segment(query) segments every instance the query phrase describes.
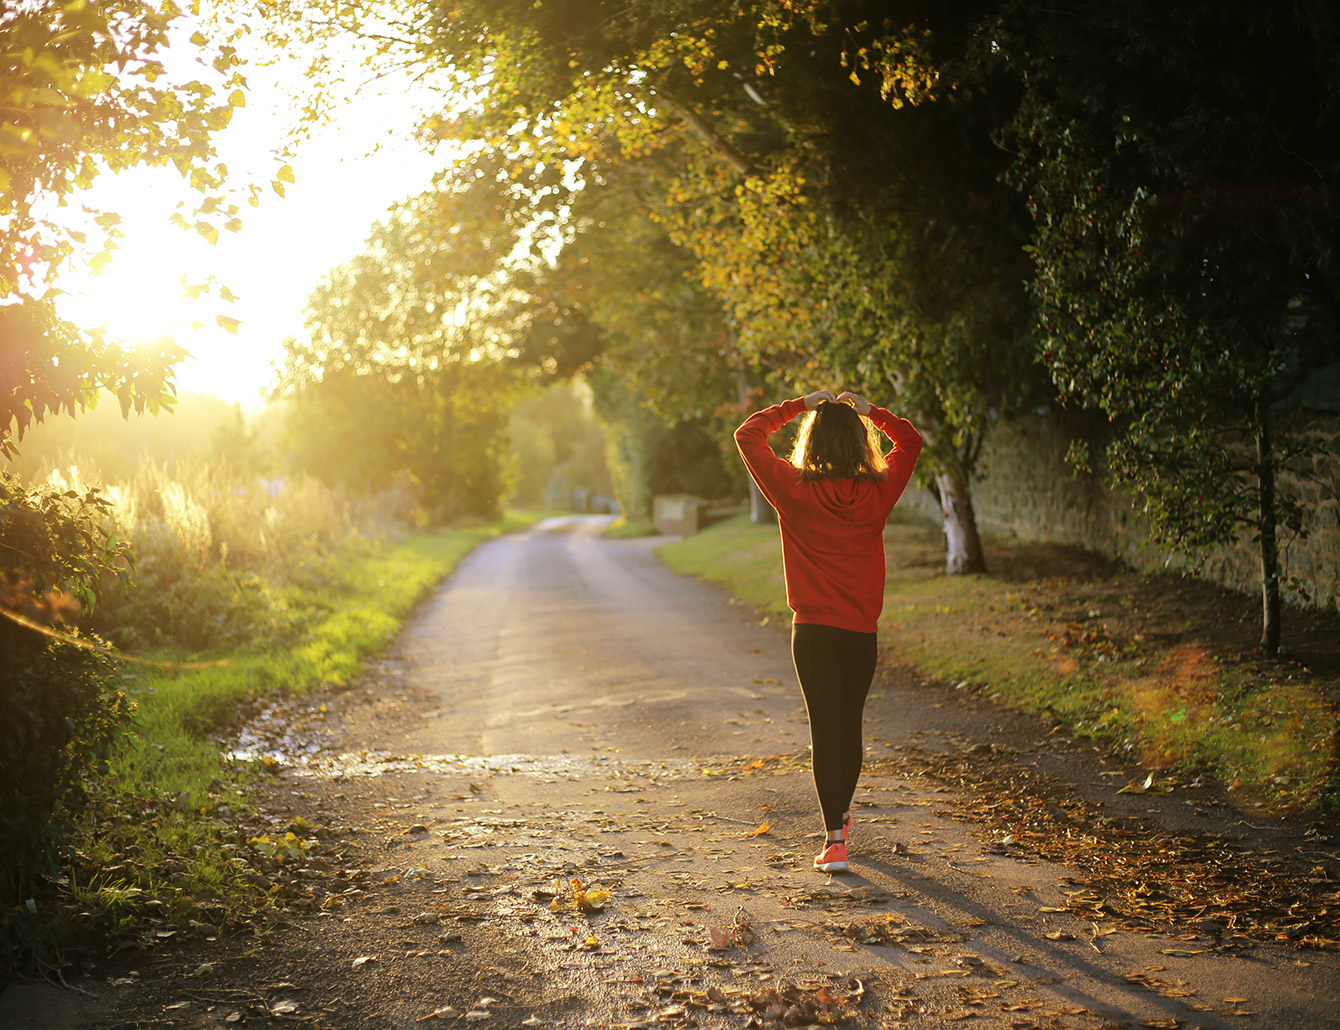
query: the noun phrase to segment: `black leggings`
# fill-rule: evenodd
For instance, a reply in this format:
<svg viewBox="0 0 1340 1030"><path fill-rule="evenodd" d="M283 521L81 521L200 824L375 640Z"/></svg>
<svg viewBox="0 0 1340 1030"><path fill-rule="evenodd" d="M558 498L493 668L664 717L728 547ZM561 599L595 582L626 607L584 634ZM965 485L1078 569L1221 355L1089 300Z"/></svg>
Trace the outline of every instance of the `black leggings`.
<svg viewBox="0 0 1340 1030"><path fill-rule="evenodd" d="M794 624L792 636L792 655L809 716L814 780L826 828L831 831L841 828L861 772L863 752L862 729L863 710L877 661L876 635L817 624Z"/></svg>

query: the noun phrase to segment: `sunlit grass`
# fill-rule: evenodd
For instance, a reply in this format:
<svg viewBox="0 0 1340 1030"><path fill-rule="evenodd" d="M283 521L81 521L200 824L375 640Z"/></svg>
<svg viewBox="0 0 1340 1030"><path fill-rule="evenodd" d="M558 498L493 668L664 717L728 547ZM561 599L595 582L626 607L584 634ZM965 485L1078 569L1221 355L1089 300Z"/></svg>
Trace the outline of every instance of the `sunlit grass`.
<svg viewBox="0 0 1340 1030"><path fill-rule="evenodd" d="M622 515L603 531L601 535L608 539L632 539L658 535L659 531L651 521L631 520Z"/></svg>
<svg viewBox="0 0 1340 1030"><path fill-rule="evenodd" d="M657 552L675 572L711 580L725 586L734 597L769 615L786 614L785 587L781 566L778 527L753 525L745 516L720 523L706 531L660 547Z"/></svg>
<svg viewBox="0 0 1340 1030"><path fill-rule="evenodd" d="M1041 576L1026 565L1025 546L993 540L994 557L1009 573L950 577L940 573L941 544L935 529L895 522L885 534L889 573L879 636L886 660L959 689L971 689L1002 703L1055 718L1076 736L1102 740L1126 749L1148 770L1220 780L1253 807L1280 810L1333 802L1335 746L1340 719L1331 701L1337 687L1296 664L1263 661L1246 652L1218 653L1204 640L1205 611L1171 611L1158 603L1159 581L1085 562ZM741 517L659 549L671 569L719 582L735 597L771 615L787 615L777 527L753 525Z"/></svg>

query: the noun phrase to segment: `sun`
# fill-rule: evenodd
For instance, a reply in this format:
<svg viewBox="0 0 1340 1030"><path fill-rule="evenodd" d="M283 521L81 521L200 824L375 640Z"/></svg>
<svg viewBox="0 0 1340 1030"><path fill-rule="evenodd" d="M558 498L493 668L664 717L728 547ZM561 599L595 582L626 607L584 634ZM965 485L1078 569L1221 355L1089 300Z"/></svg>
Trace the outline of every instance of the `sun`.
<svg viewBox="0 0 1340 1030"><path fill-rule="evenodd" d="M338 124L311 134L291 158L281 155L293 69L276 66L256 71L250 101L215 142L241 199L252 182L263 188L257 206L240 199L240 231L220 233L214 244L172 222L175 213L189 221L201 198L171 165L101 175L80 200L95 209L120 215L118 246L98 275L73 264L59 276L58 311L79 326L104 328L109 337L131 346L170 338L192 356L176 368L177 388L213 394L258 409L284 355L283 340L303 333L306 298L329 269L359 253L374 222L384 217L388 206L425 188L445 158L422 148L412 135L422 110L439 95L385 84L343 107ZM282 197L266 188L285 161L293 172Z"/></svg>
<svg viewBox="0 0 1340 1030"><path fill-rule="evenodd" d="M159 223L146 212L122 211L123 221L129 231L100 273L81 277L60 300L61 312L82 326L102 328L109 337L131 345L170 336L182 344L209 312L202 299L192 300L187 291L192 263L186 260L193 245L177 227Z"/></svg>
<svg viewBox="0 0 1340 1030"><path fill-rule="evenodd" d="M56 300L63 316L84 327L101 329L108 339L131 347L170 339L191 355L175 370L178 388L210 393L251 406L259 404L259 393L268 377L268 363L254 352L254 339L242 336L242 326L256 313L230 299L240 289L233 276L247 248L210 244L170 223L173 204L165 189L151 189L157 176L135 176L98 199L121 216L122 239L99 273L67 277L62 283L65 293Z"/></svg>

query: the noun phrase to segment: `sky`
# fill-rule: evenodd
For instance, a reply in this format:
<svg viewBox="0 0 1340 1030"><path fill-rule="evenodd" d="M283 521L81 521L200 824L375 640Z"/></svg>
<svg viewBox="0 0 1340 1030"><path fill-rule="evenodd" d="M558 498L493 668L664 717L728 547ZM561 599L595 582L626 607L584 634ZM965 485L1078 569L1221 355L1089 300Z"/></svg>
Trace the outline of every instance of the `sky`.
<svg viewBox="0 0 1340 1030"><path fill-rule="evenodd" d="M252 176L267 187L259 208L242 205L242 229L212 245L168 222L179 201L199 200L174 168L139 168L100 177L78 200L93 207L120 213L125 237L99 277L73 266L56 284L67 294L57 301L61 315L85 326L101 325L129 344L170 336L193 356L177 368L178 389L215 394L252 412L261 408L286 336L301 334L305 299L326 270L359 253L371 227L393 203L424 188L441 163L408 138L427 96L418 97L405 81L387 80L361 91L336 113L334 121L300 145L291 162L295 178L280 199L267 185L283 161L277 153L296 117L288 108L300 67L295 63L248 68L248 102L215 141L236 185ZM239 297L227 305L212 296L193 302L182 294L181 277L195 284L212 277ZM216 312L241 320L236 336L216 325Z"/></svg>

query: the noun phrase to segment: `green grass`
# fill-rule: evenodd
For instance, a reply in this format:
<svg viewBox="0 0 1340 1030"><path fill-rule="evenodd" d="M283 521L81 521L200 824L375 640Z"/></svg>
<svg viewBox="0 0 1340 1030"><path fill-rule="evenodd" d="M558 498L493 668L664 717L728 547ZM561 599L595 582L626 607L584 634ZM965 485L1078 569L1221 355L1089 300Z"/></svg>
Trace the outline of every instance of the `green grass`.
<svg viewBox="0 0 1340 1030"><path fill-rule="evenodd" d="M659 531L655 525L649 521L628 520L623 516L621 516L601 533L602 537L609 539L632 539L658 535Z"/></svg>
<svg viewBox="0 0 1340 1030"><path fill-rule="evenodd" d="M1340 721L1336 710L1337 682L1299 662L1268 662L1209 627L1224 627L1226 595L1200 584L1188 588L1174 577L1146 577L1075 551L999 540L988 541L988 561L995 574L950 577L941 572L943 544L936 529L894 522L885 534L889 573L880 633L885 660L956 688L980 691L998 702L1056 718L1073 734L1128 748L1151 772L1220 779L1254 808L1286 809L1336 804L1335 744ZM658 550L672 570L718 582L735 597L770 615L787 615L777 529L738 518Z"/></svg>
<svg viewBox="0 0 1340 1030"><path fill-rule="evenodd" d="M111 760L107 780L95 786L95 800L78 841L78 867L71 873L70 902L104 934L134 926L147 905L161 904L164 917L186 920L201 903L220 904L226 909L255 905L254 893L229 861L229 846L239 844L235 815L246 808L248 785L261 770L223 757L215 737L235 722L241 705L270 696L293 695L345 685L358 675L364 658L385 648L417 603L479 543L534 521L538 515L511 514L499 522L443 532L427 532L350 551L329 566L320 580L291 590L290 603L320 611L301 641L272 651L208 656L195 664L167 654L150 656L177 668L141 668L125 686L138 702L135 725Z"/></svg>
<svg viewBox="0 0 1340 1030"><path fill-rule="evenodd" d="M658 548L657 552L673 571L717 582L726 588L732 596L749 604L764 614L774 615L787 613L778 531L775 526L754 525L745 517L738 517L718 524L702 532Z"/></svg>

